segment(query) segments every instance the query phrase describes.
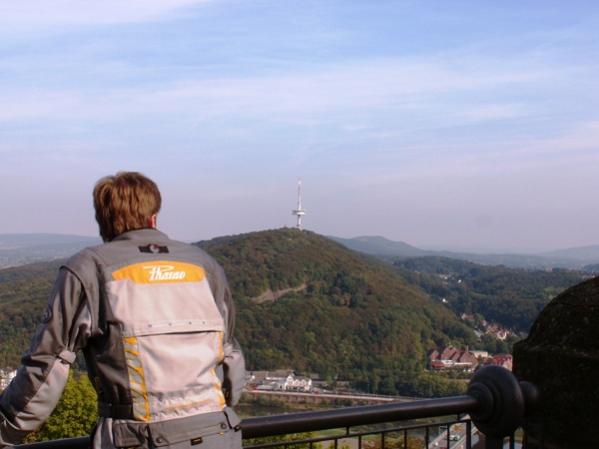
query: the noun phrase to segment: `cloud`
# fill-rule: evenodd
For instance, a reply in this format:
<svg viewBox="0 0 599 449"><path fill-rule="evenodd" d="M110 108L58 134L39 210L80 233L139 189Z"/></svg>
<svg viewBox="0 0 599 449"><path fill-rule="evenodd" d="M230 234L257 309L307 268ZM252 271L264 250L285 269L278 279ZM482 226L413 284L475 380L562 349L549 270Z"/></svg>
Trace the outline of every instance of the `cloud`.
<svg viewBox="0 0 599 449"><path fill-rule="evenodd" d="M140 88L119 86L107 88L101 92L69 89L25 93L13 90L2 94L0 100L4 107L0 122L28 119L81 119L120 120L127 117L153 116L177 113L200 122L206 119L239 116L268 119L305 121L312 114L345 114L349 111L364 113L373 110L411 111L454 102L451 98L445 99L442 95L483 91L509 86L536 83L551 76L545 72L481 70L464 72L439 62L422 62L383 59L331 65L292 73L248 76L193 79L175 79L160 85L147 85ZM468 97L464 96L460 109L451 114L466 121L502 119L523 114L525 109L515 104L480 104L477 100L468 105Z"/></svg>
<svg viewBox="0 0 599 449"><path fill-rule="evenodd" d="M512 119L525 116L530 115L531 111L525 106L521 104L483 104L460 111L456 114L456 117L468 122L477 122L497 120Z"/></svg>
<svg viewBox="0 0 599 449"><path fill-rule="evenodd" d="M512 174L533 173L561 173L575 181L576 173L592 171L599 163L599 121L581 121L570 125L551 136L543 137L517 136L506 139L488 139L484 141L461 141L453 144L437 140L411 148L404 148L400 157L411 152L418 152L422 157L404 160L400 163L387 153L388 165L370 169L377 185L390 185L402 179L443 179L464 177L507 176ZM363 182L357 177L355 183ZM396 169L401 165L401 170Z"/></svg>
<svg viewBox="0 0 599 449"><path fill-rule="evenodd" d="M16 2L12 1L0 3L0 27L4 33L11 30L39 32L40 30L74 26L101 25L132 23L152 21L173 17L183 9L205 3L210 0L107 0L100 2L86 2L78 0L56 0L51 2L42 0L25 0Z"/></svg>

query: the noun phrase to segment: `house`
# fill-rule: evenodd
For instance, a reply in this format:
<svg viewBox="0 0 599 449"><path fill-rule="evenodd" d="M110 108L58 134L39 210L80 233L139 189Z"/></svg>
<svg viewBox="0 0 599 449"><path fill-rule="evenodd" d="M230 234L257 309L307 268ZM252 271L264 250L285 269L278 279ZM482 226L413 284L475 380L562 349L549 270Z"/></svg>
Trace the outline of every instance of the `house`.
<svg viewBox="0 0 599 449"><path fill-rule="evenodd" d="M496 324L487 323L485 327L485 332L488 334L492 335L499 340L504 341L511 335L512 335L512 332Z"/></svg>
<svg viewBox="0 0 599 449"><path fill-rule="evenodd" d="M434 349L429 354L429 364L432 369L437 371L444 370L458 370L472 372L478 364L478 359L467 347L465 350L456 348L451 345L440 350Z"/></svg>
<svg viewBox="0 0 599 449"><path fill-rule="evenodd" d="M493 357L493 364L501 366L511 371L512 370L513 362L513 358L511 354L499 354L494 356Z"/></svg>
<svg viewBox="0 0 599 449"><path fill-rule="evenodd" d="M470 351L477 359L481 360L485 359L489 357L489 355L488 351L478 350L472 350Z"/></svg>
<svg viewBox="0 0 599 449"><path fill-rule="evenodd" d="M501 366L511 371L513 364L513 358L511 354L499 354L485 358L481 364L481 366L494 365Z"/></svg>

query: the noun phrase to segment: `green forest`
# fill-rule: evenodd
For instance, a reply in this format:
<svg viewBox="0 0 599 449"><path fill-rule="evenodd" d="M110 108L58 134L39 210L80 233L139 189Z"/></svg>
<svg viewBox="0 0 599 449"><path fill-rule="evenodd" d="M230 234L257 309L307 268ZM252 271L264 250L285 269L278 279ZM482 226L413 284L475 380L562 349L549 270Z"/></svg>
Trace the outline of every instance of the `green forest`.
<svg viewBox="0 0 599 449"><path fill-rule="evenodd" d="M487 266L459 260L440 257L423 257L395 261L394 265L407 281L418 285L436 299L445 298L449 307L460 317L463 313L476 315L481 319L494 322L522 334L526 334L543 307L554 297L566 289L590 277L587 273L562 269L544 270L515 269L502 266Z"/></svg>
<svg viewBox="0 0 599 449"><path fill-rule="evenodd" d="M432 258L414 259L393 264L353 252L320 235L285 228L220 238L196 243L211 254L224 266L237 307L236 336L243 347L250 370L285 368L317 374L326 379L351 380L357 388L371 392L420 396L435 396L453 394L463 390L463 382L429 374L426 370L426 354L430 349L447 344L477 346L484 344L474 335L473 328L458 318L461 312L473 313L525 332L540 309L552 296L581 279L582 274L566 272L536 272L483 266L448 259ZM51 262L0 270L0 367L16 366L41 316L60 262ZM256 301L267 289L275 293L288 288L296 289L273 301ZM441 304L440 297L448 297L448 305ZM446 280L439 277L440 273L452 275ZM453 283L454 278L463 280L460 284Z"/></svg>
<svg viewBox="0 0 599 449"><path fill-rule="evenodd" d="M50 293L60 262L49 262L47 263L37 263L20 267L4 269L0 270L0 343L0 367L17 367L20 358L20 354L26 350L34 330L42 320L42 316L47 299Z"/></svg>
<svg viewBox="0 0 599 449"><path fill-rule="evenodd" d="M250 369L290 368L305 372L316 373L325 378L351 380L360 389L388 394L431 395L451 394L462 390L462 384L456 381L429 377L423 370L427 351L435 346L452 341L459 343L474 343L475 335L452 312L434 301L419 288L408 284L388 265L377 260L352 252L324 237L308 232L300 232L294 229L280 229L217 239L197 244L216 257L225 268L237 305L237 337L244 348ZM304 285L304 291L290 293L276 301L257 304L252 300L269 288L274 291Z"/></svg>

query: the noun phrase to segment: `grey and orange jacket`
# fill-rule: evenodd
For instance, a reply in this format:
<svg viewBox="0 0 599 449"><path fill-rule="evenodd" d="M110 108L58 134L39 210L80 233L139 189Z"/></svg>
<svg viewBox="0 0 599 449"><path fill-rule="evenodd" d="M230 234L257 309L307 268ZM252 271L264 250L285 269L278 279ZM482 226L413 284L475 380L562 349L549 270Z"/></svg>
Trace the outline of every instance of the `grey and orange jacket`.
<svg viewBox="0 0 599 449"><path fill-rule="evenodd" d="M108 243L86 249L75 255L61 267L43 319L14 379L0 397L0 446L18 443L28 433L40 427L54 409L66 384L70 365L75 361L77 351L82 349L90 378L98 394L100 421L123 420L133 423L155 423L220 411L238 402L245 376L243 356L233 337L234 309L225 274L213 258L197 247L168 239L166 235L155 229L143 229L124 233Z"/></svg>

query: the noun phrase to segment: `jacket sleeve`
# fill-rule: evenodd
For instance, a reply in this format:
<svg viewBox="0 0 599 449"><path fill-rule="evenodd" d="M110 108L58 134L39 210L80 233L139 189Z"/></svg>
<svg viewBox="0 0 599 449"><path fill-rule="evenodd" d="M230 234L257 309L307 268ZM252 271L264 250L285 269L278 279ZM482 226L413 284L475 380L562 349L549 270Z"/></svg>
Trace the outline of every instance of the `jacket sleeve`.
<svg viewBox="0 0 599 449"><path fill-rule="evenodd" d="M70 366L75 360L77 350L85 346L91 331L91 309L80 281L71 271L64 267L60 270L47 306L42 323L38 328L27 353L23 356L16 376L0 397L0 448L9 445L17 444L29 433L39 428L54 410L67 381Z"/></svg>
<svg viewBox="0 0 599 449"><path fill-rule="evenodd" d="M223 313L226 328L223 343L224 356L223 365L223 379L222 386L227 405L232 406L237 404L241 396L245 383L246 374L244 357L240 346L234 337L235 319L235 309L228 283L222 267L218 266L217 270L218 278L217 296L220 303L219 307Z"/></svg>

